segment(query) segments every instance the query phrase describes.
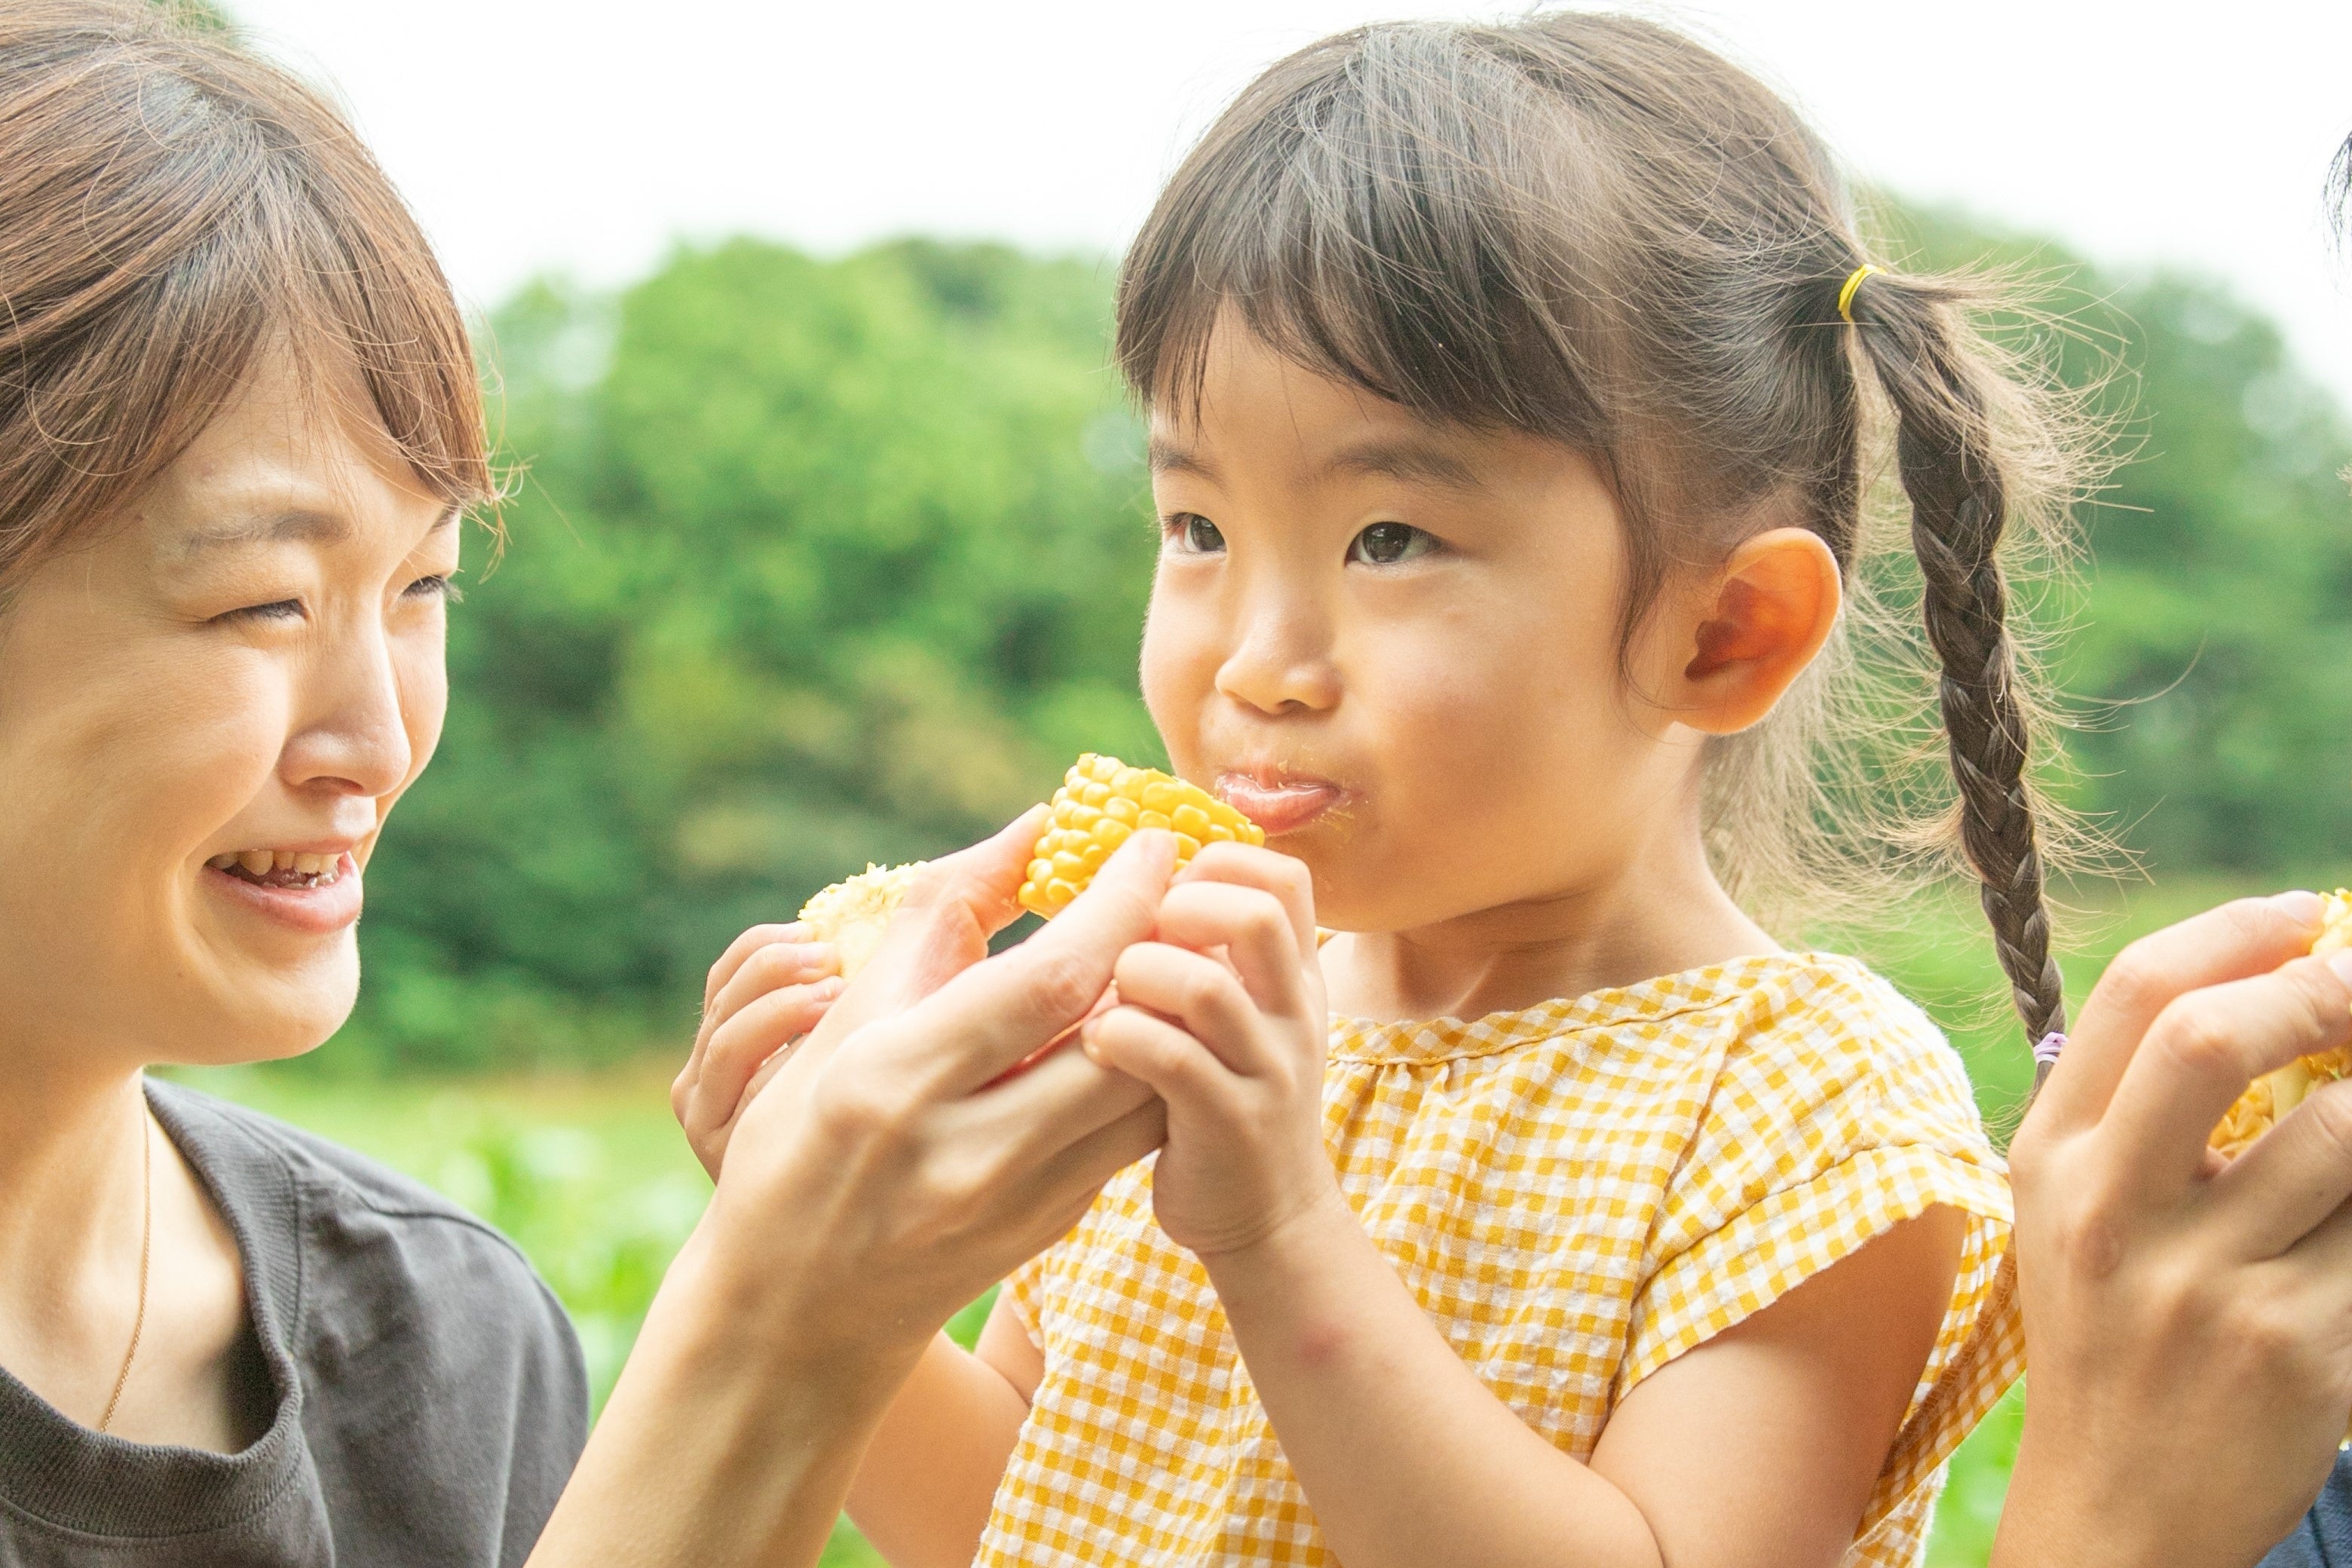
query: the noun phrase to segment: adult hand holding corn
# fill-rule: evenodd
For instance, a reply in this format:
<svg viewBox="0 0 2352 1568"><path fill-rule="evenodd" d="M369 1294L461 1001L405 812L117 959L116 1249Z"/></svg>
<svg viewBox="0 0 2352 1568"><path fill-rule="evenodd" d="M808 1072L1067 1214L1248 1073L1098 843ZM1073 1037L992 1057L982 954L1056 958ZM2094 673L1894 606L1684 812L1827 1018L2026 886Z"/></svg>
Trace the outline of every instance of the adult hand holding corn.
<svg viewBox="0 0 2352 1568"><path fill-rule="evenodd" d="M1011 920L1039 825L1034 813L986 843L924 868L875 956L812 1032L752 1088L732 1130L711 1206L671 1269L573 1483L534 1557L565 1563L814 1562L863 1452L882 1435L892 1397L911 1374L954 1379L961 1369L939 1332L954 1310L1071 1227L1108 1177L1160 1143L1162 1109L1143 1087L1072 1050L1039 1053L1087 1015L1106 990L1120 952L1150 933L1176 862L1173 835L1139 831L1110 857L1088 890L1038 935L998 957L985 957L987 938ZM625 1535L580 1498L625 1495L647 1500ZM1019 1412L981 1406L973 1418L1019 1417Z"/></svg>
<svg viewBox="0 0 2352 1568"><path fill-rule="evenodd" d="M2251 1564L2298 1522L2328 1474L2352 1404L2352 1083L2323 1082L2233 1160L2208 1144L2214 1126L2256 1078L2352 1040L2352 952L2310 956L2326 910L2315 894L2232 903L2134 943L2108 970L2011 1151L2020 1274L2032 1373L2025 1429L1993 1562L1997 1564Z"/></svg>

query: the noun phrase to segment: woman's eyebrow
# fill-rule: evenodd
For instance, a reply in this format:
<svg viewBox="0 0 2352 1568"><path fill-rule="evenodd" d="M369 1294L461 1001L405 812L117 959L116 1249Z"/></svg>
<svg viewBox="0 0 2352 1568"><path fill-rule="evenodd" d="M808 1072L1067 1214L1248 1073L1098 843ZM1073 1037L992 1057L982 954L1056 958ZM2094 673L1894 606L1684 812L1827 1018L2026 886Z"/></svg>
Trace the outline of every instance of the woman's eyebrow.
<svg viewBox="0 0 2352 1568"><path fill-rule="evenodd" d="M176 554L184 559L213 549L242 544L300 540L332 543L348 537L352 531L348 520L334 514L296 510L245 521L194 531L183 538Z"/></svg>

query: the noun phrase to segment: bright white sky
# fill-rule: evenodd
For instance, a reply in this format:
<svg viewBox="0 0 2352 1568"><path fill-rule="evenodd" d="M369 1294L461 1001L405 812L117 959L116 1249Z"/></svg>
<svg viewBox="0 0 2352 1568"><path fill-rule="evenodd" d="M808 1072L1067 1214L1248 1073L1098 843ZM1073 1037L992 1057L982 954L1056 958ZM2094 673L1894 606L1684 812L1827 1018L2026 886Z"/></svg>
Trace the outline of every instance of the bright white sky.
<svg viewBox="0 0 2352 1568"><path fill-rule="evenodd" d="M672 238L756 230L829 251L909 230L1112 252L1127 239L1183 146L1255 68L1287 48L1352 23L1396 14L1494 16L1494 6L1370 5L1363 0L227 0L267 43L338 88L427 226L469 302L489 305L532 271L559 268L596 284L622 281L651 267ZM2105 263L2184 262L2218 273L2282 320L2304 361L2352 400L2352 270L2330 261L2319 216L2329 153L2352 127L2352 5L2344 0L1716 0L1670 10L1793 91L1860 172L1911 196L1957 200L2011 223L2054 233Z"/></svg>

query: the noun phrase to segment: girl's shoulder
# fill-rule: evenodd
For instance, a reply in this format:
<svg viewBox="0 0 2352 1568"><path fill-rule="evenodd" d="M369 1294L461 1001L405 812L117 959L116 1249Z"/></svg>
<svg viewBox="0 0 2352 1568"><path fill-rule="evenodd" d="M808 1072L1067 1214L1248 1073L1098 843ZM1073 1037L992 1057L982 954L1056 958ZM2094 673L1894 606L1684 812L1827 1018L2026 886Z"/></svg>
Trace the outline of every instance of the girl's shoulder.
<svg viewBox="0 0 2352 1568"><path fill-rule="evenodd" d="M1958 1066L1939 1028L1889 982L1855 959L1816 951L1759 954L1478 1017L1384 1022L1334 1016L1329 1050L1333 1059L1371 1062L1437 1062L1543 1051L1597 1060L1635 1056L1652 1063L1721 1064L1827 1055L1906 1073Z"/></svg>

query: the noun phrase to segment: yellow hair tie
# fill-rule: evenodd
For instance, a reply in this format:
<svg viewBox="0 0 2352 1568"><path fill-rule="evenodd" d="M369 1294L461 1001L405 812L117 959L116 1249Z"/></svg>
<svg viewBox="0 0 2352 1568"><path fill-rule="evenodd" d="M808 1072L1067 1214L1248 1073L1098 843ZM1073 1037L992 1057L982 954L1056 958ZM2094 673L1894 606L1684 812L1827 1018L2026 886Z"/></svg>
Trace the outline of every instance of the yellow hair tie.
<svg viewBox="0 0 2352 1568"><path fill-rule="evenodd" d="M1854 270L1845 280L1838 297L1837 306L1840 316L1850 325L1853 321L1850 308L1858 289L1866 277L1885 270L1874 265L1865 263Z"/></svg>

